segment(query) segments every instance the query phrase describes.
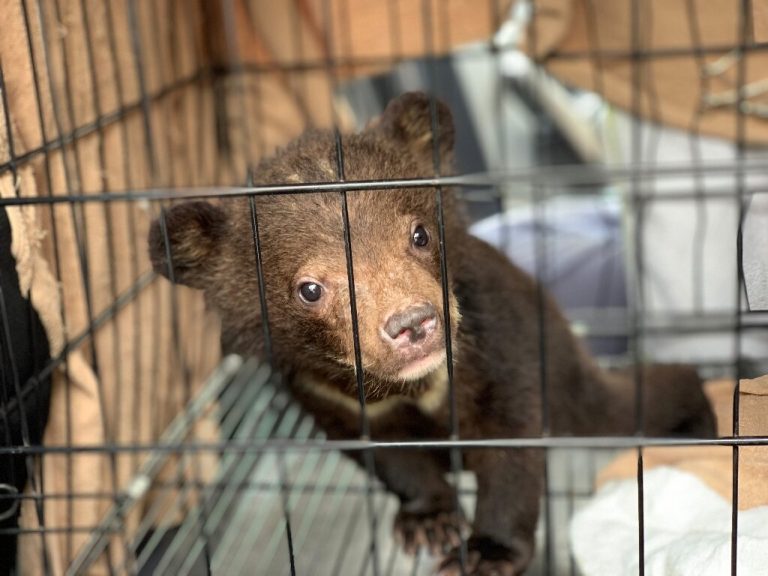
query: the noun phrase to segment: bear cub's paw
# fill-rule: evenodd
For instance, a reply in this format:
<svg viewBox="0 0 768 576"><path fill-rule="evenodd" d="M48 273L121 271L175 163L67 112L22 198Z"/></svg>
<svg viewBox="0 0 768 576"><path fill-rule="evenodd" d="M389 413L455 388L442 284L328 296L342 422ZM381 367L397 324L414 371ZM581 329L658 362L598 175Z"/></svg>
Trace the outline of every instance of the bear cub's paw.
<svg viewBox="0 0 768 576"><path fill-rule="evenodd" d="M442 556L461 544L462 533L466 538L469 526L461 510L457 513L452 502L448 502L438 505L424 506L412 502L402 504L395 518L393 529L395 539L407 554L414 555L422 548L426 549L432 556Z"/></svg>
<svg viewBox="0 0 768 576"><path fill-rule="evenodd" d="M519 547L510 548L496 542L492 539L487 537L471 537L467 543L467 552L464 572L462 572L460 547L455 547L439 565L437 571L437 576L460 576L464 573L468 576L521 576L530 560L531 546L521 542Z"/></svg>

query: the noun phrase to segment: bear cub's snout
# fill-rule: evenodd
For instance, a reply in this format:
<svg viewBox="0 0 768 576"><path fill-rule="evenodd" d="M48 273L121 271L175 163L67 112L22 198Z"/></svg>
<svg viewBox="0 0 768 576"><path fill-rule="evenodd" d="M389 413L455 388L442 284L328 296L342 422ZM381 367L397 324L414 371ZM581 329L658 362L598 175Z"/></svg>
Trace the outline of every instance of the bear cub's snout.
<svg viewBox="0 0 768 576"><path fill-rule="evenodd" d="M407 350L415 345L422 345L434 335L438 326L437 314L434 306L430 303L411 306L390 316L385 323L382 332L383 339L396 349Z"/></svg>

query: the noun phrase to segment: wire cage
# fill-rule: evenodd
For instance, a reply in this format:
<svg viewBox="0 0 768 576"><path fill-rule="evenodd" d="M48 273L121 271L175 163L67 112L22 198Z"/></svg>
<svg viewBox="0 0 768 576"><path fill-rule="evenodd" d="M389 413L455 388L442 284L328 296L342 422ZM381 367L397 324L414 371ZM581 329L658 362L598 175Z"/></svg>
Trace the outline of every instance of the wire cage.
<svg viewBox="0 0 768 576"><path fill-rule="evenodd" d="M628 438L500 438L414 442L419 449L541 448L546 451L545 484L531 574L664 574L663 562L695 553L685 534L702 533L697 516L661 546L665 477L658 475L659 450L694 447L717 452L723 508L705 542L732 576L760 573L767 536L753 506L768 503L753 479L764 472L766 429L739 415L762 393L752 382L746 398L740 382L768 373L768 269L765 249L768 122L768 16L761 2L746 0L472 0L294 0L282 3L265 0L2 0L3 32L0 36L0 345L0 574L429 574L436 562L424 549L407 556L391 536L397 501L366 468L355 465L340 450L368 453L393 447L366 437L334 442L298 407L266 360L220 355L219 322L196 291L169 283L152 271L146 252L150 222L183 199L247 197L318 190L344 198L357 190L412 186L434 194L454 187L466 203L473 234L495 245L553 294L573 326L604 365L622 366L648 359L690 363L724 389L733 419L720 423L721 438L707 440ZM420 180L264 185L248 175L256 163L309 127L335 128L341 164L344 135L380 113L388 100L406 90L424 90L450 104L457 126L457 173ZM595 506L609 466L619 457L630 471L605 502L624 512L606 521ZM473 510L476 482L454 457L451 477L464 510ZM254 229L254 272L261 263ZM694 497L675 511L699 509Z"/></svg>

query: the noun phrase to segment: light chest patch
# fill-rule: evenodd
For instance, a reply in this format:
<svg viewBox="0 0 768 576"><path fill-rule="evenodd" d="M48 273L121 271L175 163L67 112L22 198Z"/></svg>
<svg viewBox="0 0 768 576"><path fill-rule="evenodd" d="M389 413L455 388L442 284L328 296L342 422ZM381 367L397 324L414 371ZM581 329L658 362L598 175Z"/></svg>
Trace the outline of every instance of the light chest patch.
<svg viewBox="0 0 768 576"><path fill-rule="evenodd" d="M448 392L448 376L446 364L444 362L440 367L426 377L426 391L416 398L394 395L380 401L372 402L366 402L366 414L373 419L386 413L402 403L412 403L428 414L436 412L444 402ZM337 388L309 373L299 373L293 383L305 393L330 402L342 408L355 415L360 414L361 409L358 400L340 392Z"/></svg>

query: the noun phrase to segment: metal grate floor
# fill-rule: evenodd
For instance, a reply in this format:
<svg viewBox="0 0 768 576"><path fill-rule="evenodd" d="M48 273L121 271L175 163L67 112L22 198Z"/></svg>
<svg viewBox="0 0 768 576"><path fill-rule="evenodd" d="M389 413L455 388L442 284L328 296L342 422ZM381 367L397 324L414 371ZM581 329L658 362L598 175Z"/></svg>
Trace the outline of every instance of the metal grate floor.
<svg viewBox="0 0 768 576"><path fill-rule="evenodd" d="M138 574L205 575L291 575L292 565L296 575L348 576L425 575L433 573L436 560L423 551L414 557L404 555L391 536L391 529L398 500L385 492L379 482L368 482L365 472L337 451L283 452L223 450L215 482L189 489L201 495L201 505L189 506L182 526L167 526L160 517L153 519L156 529L145 526L138 536L144 540L142 548L134 547ZM250 361L244 364L230 358L225 361L184 415L180 415L165 437L165 442L176 442L182 449L191 424L215 405L223 438L239 442L280 438L303 439L322 437L310 417L301 411L275 383L275 378L267 366ZM612 454L604 452L551 450L548 461L549 489L539 527L538 554L529 574L578 575L568 548L568 520L592 490L595 469ZM127 490L122 509L110 512L82 555L75 572L95 561L105 546L104 535L115 529L114 523L138 500ZM474 506L474 478L463 473L458 481L463 506L468 513ZM140 479L145 486L160 468L167 451L151 455Z"/></svg>

